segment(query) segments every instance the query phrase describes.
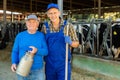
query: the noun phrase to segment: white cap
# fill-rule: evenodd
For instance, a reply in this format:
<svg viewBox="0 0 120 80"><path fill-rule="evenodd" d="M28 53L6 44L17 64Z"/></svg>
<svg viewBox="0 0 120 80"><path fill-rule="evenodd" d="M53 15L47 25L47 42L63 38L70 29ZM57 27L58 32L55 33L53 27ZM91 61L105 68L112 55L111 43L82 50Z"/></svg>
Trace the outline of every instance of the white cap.
<svg viewBox="0 0 120 80"><path fill-rule="evenodd" d="M33 19L38 20L37 16L33 14L32 14L28 16L26 20Z"/></svg>

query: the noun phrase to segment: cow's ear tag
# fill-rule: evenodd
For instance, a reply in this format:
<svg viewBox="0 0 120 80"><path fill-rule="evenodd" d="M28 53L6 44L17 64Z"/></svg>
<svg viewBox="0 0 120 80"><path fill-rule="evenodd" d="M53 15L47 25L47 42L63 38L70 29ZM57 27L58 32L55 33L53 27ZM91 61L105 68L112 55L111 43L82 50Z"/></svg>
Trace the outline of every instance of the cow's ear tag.
<svg viewBox="0 0 120 80"><path fill-rule="evenodd" d="M117 32L115 31L112 33L115 35L117 35Z"/></svg>

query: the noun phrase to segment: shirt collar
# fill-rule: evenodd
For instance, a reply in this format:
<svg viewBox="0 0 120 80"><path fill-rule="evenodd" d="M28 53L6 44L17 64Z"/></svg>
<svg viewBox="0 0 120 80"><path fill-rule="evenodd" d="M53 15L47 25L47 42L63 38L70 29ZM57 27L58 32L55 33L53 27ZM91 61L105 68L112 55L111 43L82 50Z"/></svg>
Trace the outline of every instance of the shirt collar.
<svg viewBox="0 0 120 80"><path fill-rule="evenodd" d="M60 26L64 25L64 20L60 18ZM51 27L52 26L52 22L50 21L48 21L48 23Z"/></svg>

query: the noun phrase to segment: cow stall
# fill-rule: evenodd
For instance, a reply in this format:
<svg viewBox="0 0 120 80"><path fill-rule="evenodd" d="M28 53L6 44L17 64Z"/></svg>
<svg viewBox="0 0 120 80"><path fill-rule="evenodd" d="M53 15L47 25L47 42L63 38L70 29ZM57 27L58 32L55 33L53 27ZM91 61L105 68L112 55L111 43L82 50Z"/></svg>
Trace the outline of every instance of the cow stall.
<svg viewBox="0 0 120 80"><path fill-rule="evenodd" d="M74 26L74 30L75 29L78 36L80 45L77 49L73 50L73 52L78 53L84 55L88 55L102 58L109 59L117 59L119 56L120 50L119 46L120 48L119 38L120 40L119 30L120 32L119 28L120 28L118 24L116 25L112 25L119 22L113 21L110 19L93 19L89 21L80 21L72 22Z"/></svg>

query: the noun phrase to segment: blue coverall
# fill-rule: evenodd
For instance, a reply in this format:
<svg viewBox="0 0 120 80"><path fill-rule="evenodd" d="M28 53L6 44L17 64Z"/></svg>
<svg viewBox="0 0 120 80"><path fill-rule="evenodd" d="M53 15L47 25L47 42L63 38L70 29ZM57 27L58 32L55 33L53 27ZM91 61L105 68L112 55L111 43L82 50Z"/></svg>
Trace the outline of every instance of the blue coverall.
<svg viewBox="0 0 120 80"><path fill-rule="evenodd" d="M64 26L65 25L61 26L61 28L59 32L54 32L50 33L50 29L49 28L47 23L46 28L46 32L47 30L46 37L48 48L48 54L45 58L46 63L45 67L46 75L46 80L65 80L65 64L66 44L65 42L63 30L64 30ZM68 53L69 51L68 56L68 80L70 80L71 74L71 65L70 60L71 56L70 49L67 50L69 50Z"/></svg>

